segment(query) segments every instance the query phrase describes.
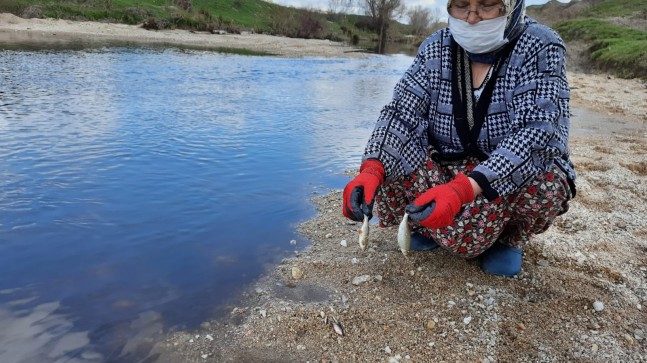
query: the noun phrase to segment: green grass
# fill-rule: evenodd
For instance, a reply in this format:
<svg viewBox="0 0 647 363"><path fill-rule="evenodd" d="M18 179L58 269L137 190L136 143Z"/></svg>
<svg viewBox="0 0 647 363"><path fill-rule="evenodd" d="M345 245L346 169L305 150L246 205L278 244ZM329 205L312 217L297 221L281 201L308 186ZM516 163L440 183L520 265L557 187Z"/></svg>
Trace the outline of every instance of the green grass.
<svg viewBox="0 0 647 363"><path fill-rule="evenodd" d="M609 17L631 16L635 14L642 14L644 17L647 13L647 1L643 0L607 0L594 5L590 8L582 15L586 17L598 17L602 18Z"/></svg>
<svg viewBox="0 0 647 363"><path fill-rule="evenodd" d="M573 40L585 41L590 44L591 61L596 67L613 73L621 77L628 78L634 77L647 79L647 32L615 25L603 20L590 18L564 21L555 24L554 27L566 41Z"/></svg>

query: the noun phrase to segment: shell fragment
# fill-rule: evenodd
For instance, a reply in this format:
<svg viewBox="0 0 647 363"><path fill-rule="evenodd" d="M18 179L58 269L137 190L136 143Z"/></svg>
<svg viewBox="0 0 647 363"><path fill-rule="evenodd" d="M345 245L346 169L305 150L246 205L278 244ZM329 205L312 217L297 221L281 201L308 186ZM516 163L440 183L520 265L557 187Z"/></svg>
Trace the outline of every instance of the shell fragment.
<svg viewBox="0 0 647 363"><path fill-rule="evenodd" d="M409 226L408 221L408 213L405 213L403 217L402 222L400 223L397 236L399 248L406 257L410 251L411 243L411 235Z"/></svg>
<svg viewBox="0 0 647 363"><path fill-rule="evenodd" d="M333 318L332 326L335 333L341 336L344 336L344 332L342 327L339 322L335 319Z"/></svg>
<svg viewBox="0 0 647 363"><path fill-rule="evenodd" d="M359 240L358 240L361 250L365 250L368 243L369 233L369 222L368 216L364 215L364 218L363 223L360 230L358 230L359 236Z"/></svg>

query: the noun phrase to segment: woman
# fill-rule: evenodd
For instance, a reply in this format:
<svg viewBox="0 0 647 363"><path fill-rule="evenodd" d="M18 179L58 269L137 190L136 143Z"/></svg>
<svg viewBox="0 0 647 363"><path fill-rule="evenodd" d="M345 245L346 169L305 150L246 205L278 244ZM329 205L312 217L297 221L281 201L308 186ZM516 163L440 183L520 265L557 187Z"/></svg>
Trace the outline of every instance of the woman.
<svg viewBox="0 0 647 363"><path fill-rule="evenodd" d="M406 210L412 223L412 249L429 250L439 245L453 254L467 258L480 257L483 270L493 275L514 276L521 270L523 248L532 236L546 230L557 216L567 211L567 203L575 194L575 174L568 150L569 122L569 89L565 72L565 49L561 38L551 29L527 17L523 0L452 0L448 3L449 27L433 34L422 43L413 64L395 87L393 99L383 108L366 148L359 173L343 190L343 214L356 222L372 215L372 208L375 201L381 227L398 224Z"/></svg>

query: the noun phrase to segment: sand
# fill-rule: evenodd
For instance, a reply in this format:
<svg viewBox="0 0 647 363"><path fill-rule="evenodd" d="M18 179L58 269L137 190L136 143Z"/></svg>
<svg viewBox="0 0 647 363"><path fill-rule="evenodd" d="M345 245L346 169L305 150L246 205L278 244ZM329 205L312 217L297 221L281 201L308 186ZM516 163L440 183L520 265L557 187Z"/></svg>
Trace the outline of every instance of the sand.
<svg viewBox="0 0 647 363"><path fill-rule="evenodd" d="M477 261L456 258L443 251L414 252L406 259L397 248L396 229L372 226L369 249L361 251L356 241L359 224L344 219L341 213L341 190L332 190L312 200L319 212L317 217L299 226L299 231L313 243L282 262L246 289L241 300L228 308L228 316L204 323L199 330L173 332L149 354L159 362L459 362L647 362L647 88L644 82L580 72L569 73L573 106L571 149L578 174L578 195L571 203L569 212L559 218L548 231L535 237L525 249L522 272L516 278L492 277L480 271ZM0 39L32 37L32 41L85 38L117 39L143 43L190 44L236 47L268 51L285 56L362 56L350 48L336 43L255 35L205 35L179 31L151 32L128 26L35 19L27 20L4 14L0 16ZM343 337L334 331L332 323L336 319L344 330Z"/></svg>

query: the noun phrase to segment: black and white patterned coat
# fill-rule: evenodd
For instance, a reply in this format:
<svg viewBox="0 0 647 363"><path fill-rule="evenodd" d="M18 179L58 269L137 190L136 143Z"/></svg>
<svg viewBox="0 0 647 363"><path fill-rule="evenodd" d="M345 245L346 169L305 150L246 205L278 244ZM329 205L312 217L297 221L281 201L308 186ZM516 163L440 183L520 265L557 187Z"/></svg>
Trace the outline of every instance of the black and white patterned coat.
<svg viewBox="0 0 647 363"><path fill-rule="evenodd" d="M480 185L488 199L513 193L536 176L546 172L555 163L564 170L572 183L575 179L575 174L569 155L568 145L569 129L569 102L570 92L565 71L565 48L562 40L553 30L526 17L526 30L518 39L508 57L501 64L493 78L494 86L485 117L476 130L476 149L482 161L470 174ZM422 43L412 65L395 87L393 98L382 110L366 148L363 159L373 158L381 160L389 180L413 172L423 164L429 147L444 156L466 155L467 148L455 123L452 101L452 71L456 64L455 44L449 30L445 28L434 33Z"/></svg>

